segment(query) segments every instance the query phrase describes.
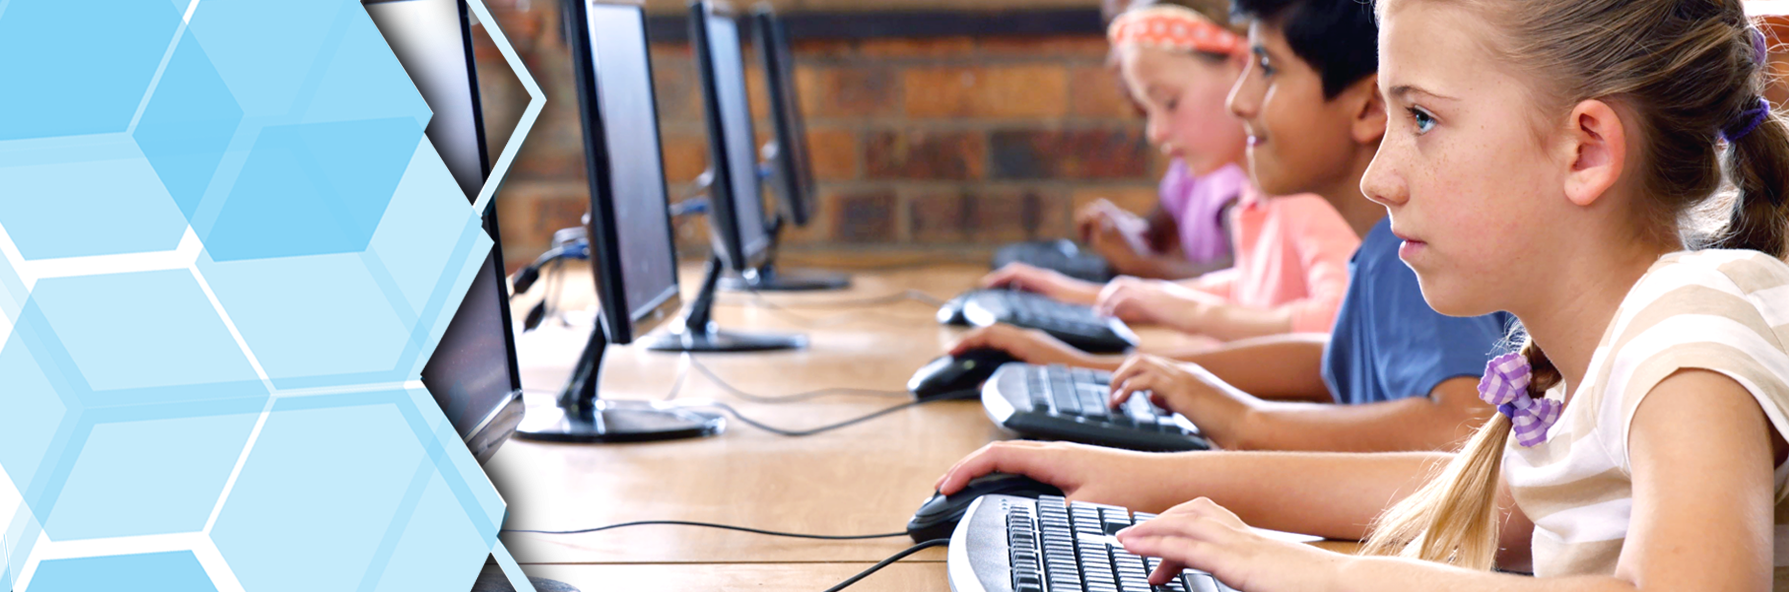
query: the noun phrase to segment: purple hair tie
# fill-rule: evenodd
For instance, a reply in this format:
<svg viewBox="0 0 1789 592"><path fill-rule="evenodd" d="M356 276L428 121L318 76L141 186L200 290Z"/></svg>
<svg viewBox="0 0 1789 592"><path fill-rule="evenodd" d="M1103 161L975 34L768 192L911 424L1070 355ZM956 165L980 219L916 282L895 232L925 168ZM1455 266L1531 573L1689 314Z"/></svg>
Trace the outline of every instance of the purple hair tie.
<svg viewBox="0 0 1789 592"><path fill-rule="evenodd" d="M1531 447L1546 440L1548 428L1560 418L1563 404L1556 400L1532 397L1527 391L1531 378L1531 369L1526 357L1518 352L1512 352L1493 359L1487 364L1485 373L1478 387L1481 399L1497 407L1498 411L1511 419L1513 432L1518 444L1525 447Z"/></svg>
<svg viewBox="0 0 1789 592"><path fill-rule="evenodd" d="M1730 144L1735 143L1762 124L1771 112L1771 104L1762 97L1758 99L1757 104L1741 112L1735 120L1734 124L1721 131L1722 138ZM1740 122L1744 122L1743 127L1735 128Z"/></svg>

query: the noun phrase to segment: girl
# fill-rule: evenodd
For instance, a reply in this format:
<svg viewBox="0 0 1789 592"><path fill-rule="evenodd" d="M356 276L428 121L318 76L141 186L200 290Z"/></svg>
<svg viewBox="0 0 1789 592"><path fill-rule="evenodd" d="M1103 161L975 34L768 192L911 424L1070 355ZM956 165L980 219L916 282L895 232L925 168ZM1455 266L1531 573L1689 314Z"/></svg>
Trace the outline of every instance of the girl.
<svg viewBox="0 0 1789 592"><path fill-rule="evenodd" d="M1022 472L1059 485L1073 497L1149 509L1203 495L1117 537L1131 552L1167 558L1155 581L1184 566L1202 568L1243 590L1789 590L1789 464L1789 269L1785 237L1789 229L1789 130L1762 99L1764 45L1738 0L1381 0L1380 86L1394 116L1362 189L1389 208L1405 260L1419 275L1428 302L1451 315L1506 309L1522 320L1529 336L1520 353L1490 363L1479 389L1501 412L1456 455L1140 455L1061 445L995 445L963 461L941 483L947 493L979 471ZM1115 400L1142 390L1172 393L1187 370L1140 357L1115 376ZM1254 525L1368 540L1366 558L1263 539L1242 526ZM1152 487L1101 476L1147 474L1169 481ZM1495 573L1492 569L1534 572L1538 579Z"/></svg>
<svg viewBox="0 0 1789 592"><path fill-rule="evenodd" d="M1181 218L1182 242L1190 256L1196 245L1223 240L1222 235L1189 224L1196 219L1217 219L1222 204L1235 197L1240 203L1227 215L1236 253L1235 266L1184 284L1124 277L1102 286L1023 265L1007 266L984 279L984 284L1032 290L1069 302L1093 304L1128 320L1160 323L1185 332L1227 340L1292 332L1328 332L1347 287L1347 258L1359 244L1359 237L1325 200L1313 195L1267 198L1254 191L1242 166L1246 136L1241 123L1225 106L1226 95L1248 60L1245 40L1192 10L1169 4L1130 9L1114 20L1108 32L1130 92L1148 115L1148 139L1187 170L1186 191L1164 192L1164 206L1188 213ZM1099 228L1138 225L1108 212L1090 223Z"/></svg>

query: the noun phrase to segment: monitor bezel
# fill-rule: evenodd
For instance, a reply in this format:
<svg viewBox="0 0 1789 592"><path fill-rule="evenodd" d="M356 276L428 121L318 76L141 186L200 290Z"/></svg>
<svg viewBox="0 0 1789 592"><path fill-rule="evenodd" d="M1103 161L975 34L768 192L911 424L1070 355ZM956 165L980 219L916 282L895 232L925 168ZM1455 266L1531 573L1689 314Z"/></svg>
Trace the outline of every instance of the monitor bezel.
<svg viewBox="0 0 1789 592"><path fill-rule="evenodd" d="M739 211L733 191L733 175L741 172L731 170L727 149L730 137L726 130L720 106L714 52L719 50L710 38L708 27L711 19L726 19L731 21L737 33L739 26L737 16L729 3L721 0L696 0L690 4L690 38L703 95L704 117L709 137L709 153L712 176L709 188L710 204L713 214L709 218L712 227L716 232L723 262L736 273L761 266L765 263L772 238L762 202L762 188L755 169L743 173L753 176L751 186L758 189L757 207L748 212ZM754 223L764 229L759 239L750 244L743 244L741 228ZM741 88L745 88L743 50L736 46L733 50L740 61ZM757 153L755 131L748 131L745 141L751 145L755 164ZM746 103L747 129L753 128L748 93L741 93Z"/></svg>
<svg viewBox="0 0 1789 592"><path fill-rule="evenodd" d="M614 192L601 99L601 85L595 70L594 47L588 10L589 4L600 4L606 9L631 10L644 37L647 33L644 10L638 5L609 4L592 0L566 0L569 15L568 40L571 50L586 151L586 165L590 186L591 214L588 229L595 283L601 306L602 329L610 343L628 344L672 318L682 307L680 281L676 272L677 258L668 205L657 209L661 214L667 237L672 237L671 262L673 269L670 287L636 311L627 310L626 281L619 245L618 222L613 210ZM661 154L661 170L658 177L662 193L668 197L662 172L663 153L662 134L658 124L656 87L649 78L647 90L652 100L648 103L654 123L653 132ZM648 48L642 48L647 72L651 72L651 56ZM609 306L615 302L624 303L621 307Z"/></svg>
<svg viewBox="0 0 1789 592"><path fill-rule="evenodd" d="M772 164L778 169L775 183L779 209L796 227L806 226L813 216L816 198L816 183L812 172L811 155L807 141L798 93L795 89L793 77L794 65L785 27L769 4L760 4L752 12L754 42L765 77L771 117L777 145L777 155Z"/></svg>

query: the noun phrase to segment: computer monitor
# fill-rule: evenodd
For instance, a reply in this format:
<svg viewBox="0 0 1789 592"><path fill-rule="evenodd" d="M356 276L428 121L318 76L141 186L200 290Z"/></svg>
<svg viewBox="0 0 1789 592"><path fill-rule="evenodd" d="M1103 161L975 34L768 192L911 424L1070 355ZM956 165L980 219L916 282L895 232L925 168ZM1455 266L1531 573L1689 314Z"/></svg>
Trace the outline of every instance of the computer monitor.
<svg viewBox="0 0 1789 592"><path fill-rule="evenodd" d="M495 210L485 213L484 225L495 244L422 373L423 382L480 463L486 461L515 431L524 409ZM424 132L472 203L489 174L482 116L472 51L470 20L462 0L363 0L364 6L434 114Z"/></svg>
<svg viewBox="0 0 1789 592"><path fill-rule="evenodd" d="M765 78L775 139L763 150L773 169L770 176L779 207L779 214L795 226L806 226L813 215L816 185L812 170L804 120L794 81L794 63L786 31L782 22L769 4L761 4L752 11L753 39Z"/></svg>
<svg viewBox="0 0 1789 592"><path fill-rule="evenodd" d="M749 98L747 94L739 24L730 5L722 0L699 0L691 3L691 36L703 90L705 114L709 129L712 181L709 187L716 238L731 273L719 285L724 289L740 291L797 291L839 289L850 285L847 277L834 274L782 271L775 267L777 245L785 220L805 225L811 211L811 176L808 165L804 132L800 129L799 108L793 102L792 61L788 59L786 42L778 46L779 54L766 60L767 85L771 90L774 140L767 148L770 176L778 190L779 215L766 221ZM758 33L760 47L766 47L762 31ZM775 16L760 10L774 24ZM760 51L768 57L775 51Z"/></svg>
<svg viewBox="0 0 1789 592"><path fill-rule="evenodd" d="M598 395L601 361L608 344L628 344L668 320L681 304L643 10L639 6L603 4L590 0L565 0L566 33L577 85L591 198L589 237L597 292L601 304L600 325L592 334L568 384L556 401L531 401L518 437L559 442L628 442L714 435L725 429L722 417L661 402L601 399Z"/></svg>

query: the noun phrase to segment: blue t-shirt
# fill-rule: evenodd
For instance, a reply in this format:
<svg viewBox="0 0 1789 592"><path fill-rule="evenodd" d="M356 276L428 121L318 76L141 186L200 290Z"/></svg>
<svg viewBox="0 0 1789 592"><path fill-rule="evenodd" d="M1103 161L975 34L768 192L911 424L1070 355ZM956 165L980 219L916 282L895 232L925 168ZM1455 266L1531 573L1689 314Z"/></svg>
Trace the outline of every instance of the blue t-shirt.
<svg viewBox="0 0 1789 592"><path fill-rule="evenodd" d="M1440 382L1460 376L1481 376L1511 326L1513 318L1505 313L1466 318L1445 316L1433 310L1423 298L1416 274L1397 256L1402 241L1390 231L1389 218L1381 221L1366 235L1350 263L1350 282L1323 359L1323 379L1340 404L1374 403L1428 395Z"/></svg>

